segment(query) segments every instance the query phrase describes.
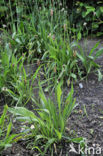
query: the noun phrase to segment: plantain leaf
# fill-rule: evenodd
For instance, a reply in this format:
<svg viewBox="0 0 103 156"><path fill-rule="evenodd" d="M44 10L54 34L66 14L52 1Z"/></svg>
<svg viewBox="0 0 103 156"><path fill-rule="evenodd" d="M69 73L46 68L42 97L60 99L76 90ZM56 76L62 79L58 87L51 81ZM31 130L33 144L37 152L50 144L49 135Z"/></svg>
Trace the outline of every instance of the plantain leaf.
<svg viewBox="0 0 103 156"><path fill-rule="evenodd" d="M101 49L97 51L94 58L96 59L103 54L103 48L101 48Z"/></svg>
<svg viewBox="0 0 103 156"><path fill-rule="evenodd" d="M94 51L99 45L100 42L97 42L91 50L89 54L90 57Z"/></svg>
<svg viewBox="0 0 103 156"><path fill-rule="evenodd" d="M57 87L57 99L59 111L59 115L61 112L61 99L62 91L60 85L61 87L60 82Z"/></svg>

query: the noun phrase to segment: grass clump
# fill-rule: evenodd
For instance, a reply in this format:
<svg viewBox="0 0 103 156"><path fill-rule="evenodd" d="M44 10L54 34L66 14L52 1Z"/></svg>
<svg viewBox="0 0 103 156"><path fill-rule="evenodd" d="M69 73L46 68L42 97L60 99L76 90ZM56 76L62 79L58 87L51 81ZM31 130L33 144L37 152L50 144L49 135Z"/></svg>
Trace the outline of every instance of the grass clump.
<svg viewBox="0 0 103 156"><path fill-rule="evenodd" d="M37 103L38 108L36 110L35 108L35 113L34 113L23 107L21 107L9 108L9 111L15 115L17 119L23 122L28 122L29 125L32 125L30 126L26 126L24 132L25 138L29 138L28 139L32 138L33 141L29 143L31 144L27 145L30 146L34 149L38 149L40 153L44 156L47 151L48 147L50 149L54 143L59 143L62 139L66 138L65 139L71 142L83 143L83 138L78 138L72 139L65 131L67 123L67 120L70 116L73 110L76 106L75 101L75 99L73 99L73 85L64 103L62 100L62 91L59 83L56 89L56 93L57 105L52 101L49 98L47 99L44 94L41 88L39 95L41 103Z"/></svg>
<svg viewBox="0 0 103 156"><path fill-rule="evenodd" d="M12 122L8 120L11 120L7 117L10 117L7 115L8 107L9 106L5 105L4 108L3 112L0 118L0 153L2 153L3 149L5 149L12 146L13 140L17 135L18 134L11 134L12 128Z"/></svg>

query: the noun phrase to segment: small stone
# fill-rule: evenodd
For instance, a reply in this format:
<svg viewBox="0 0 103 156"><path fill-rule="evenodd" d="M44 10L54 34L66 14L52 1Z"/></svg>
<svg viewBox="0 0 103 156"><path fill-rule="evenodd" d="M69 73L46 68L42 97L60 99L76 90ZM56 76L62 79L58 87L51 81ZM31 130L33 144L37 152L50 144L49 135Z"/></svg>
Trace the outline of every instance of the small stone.
<svg viewBox="0 0 103 156"><path fill-rule="evenodd" d="M82 89L83 88L83 84L81 83L79 83L79 87Z"/></svg>

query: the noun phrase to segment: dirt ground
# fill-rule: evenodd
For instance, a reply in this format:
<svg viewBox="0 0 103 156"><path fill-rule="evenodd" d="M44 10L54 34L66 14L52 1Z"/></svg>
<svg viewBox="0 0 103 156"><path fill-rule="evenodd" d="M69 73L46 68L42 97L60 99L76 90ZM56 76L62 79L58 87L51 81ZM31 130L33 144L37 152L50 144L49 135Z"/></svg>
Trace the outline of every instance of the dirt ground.
<svg viewBox="0 0 103 156"><path fill-rule="evenodd" d="M99 147L102 149L102 153L99 155L102 156L103 154L103 80L99 82L98 81L97 77L93 74L90 74L87 80L88 81L84 80L74 85L74 97L76 97L76 102L78 105L74 111L73 112L68 120L68 132L72 133L76 135L81 136L87 139L89 147L90 146L94 146L95 148ZM2 156L36 156L37 154L35 151L26 149L25 144L22 143L24 142L17 142L19 143L13 145L12 148L8 148L7 150L4 150ZM76 156L79 154L71 153L69 152L70 148L70 144L64 141L59 145L57 145L58 152L54 155L61 156ZM88 40L84 43L86 43L85 49L87 49L87 54L90 50L98 40ZM103 67L103 56L102 56L97 60L100 65L101 65L101 70ZM69 87L65 87L63 91L65 96L66 95L67 95L69 89L67 88ZM2 104L1 99L0 104L0 114L2 111L3 106ZM103 48L103 41L101 41L101 43L99 47L96 49L100 49L102 46ZM82 83L82 88L80 88L80 83ZM83 42L80 43L84 46ZM90 154L90 156L94 155L92 154ZM50 155L48 154L47 154L48 156Z"/></svg>

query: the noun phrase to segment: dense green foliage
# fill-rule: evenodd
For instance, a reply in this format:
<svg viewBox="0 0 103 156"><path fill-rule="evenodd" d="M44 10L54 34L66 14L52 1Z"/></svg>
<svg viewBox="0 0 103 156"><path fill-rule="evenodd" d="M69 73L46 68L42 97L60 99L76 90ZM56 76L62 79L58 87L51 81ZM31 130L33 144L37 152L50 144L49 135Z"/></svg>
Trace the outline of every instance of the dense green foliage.
<svg viewBox="0 0 103 156"><path fill-rule="evenodd" d="M103 26L103 3L101 0L99 1L92 1L88 1L88 0L84 2L83 0L74 1L58 0L56 2L51 0L47 1L47 0L44 1L40 0L39 1L35 0L34 1L28 0L17 0L13 1L7 0L9 1L1 0L0 3L0 18L1 28L3 25L7 27L8 28L13 27L15 22L15 26L16 24L17 26L21 19L24 20L29 20L30 14L35 13L36 16L40 16L38 14L39 9L43 7L44 6L49 9L52 6L60 9L61 8L66 8L68 12L68 18L71 27L69 31L71 31L74 37L76 36L74 35L80 32L84 36L86 36L91 33L91 34L95 34L98 36L99 36L103 35L102 24ZM38 23L38 18L34 18L35 22Z"/></svg>
<svg viewBox="0 0 103 156"><path fill-rule="evenodd" d="M0 92L2 92L5 96L5 100L9 101L8 102L8 104L12 105L12 104L16 103L16 105L22 105L24 103L26 104L32 97L33 93L32 92L32 84L33 84L38 72L40 68L38 68L34 74L30 78L29 74L27 74L25 69L23 65L24 59L25 61L25 56L23 57L22 55L17 61L17 58L13 55L12 54L7 44L7 49L6 51L1 53L1 59L0 74Z"/></svg>
<svg viewBox="0 0 103 156"><path fill-rule="evenodd" d="M23 132L20 136L15 138L15 141L22 139L34 139L29 145L37 149L44 155L49 147L53 147L54 144L59 142L63 139L66 139L72 142L80 143L83 148L85 143L83 138L72 138L65 132L68 116L69 118L75 106L75 100L73 100L73 85L67 97L63 102L61 84L66 84L69 88L73 81L79 81L87 77L92 72L98 75L98 80L102 80L101 66L95 61L103 54L103 48L97 50L99 43L98 41L88 53L80 46L79 41L85 37L103 37L103 1L85 1L56 0L58 1L50 0L1 0L0 3L0 93L4 98L6 103L11 106L17 106L14 108L9 108L9 112L16 116L16 118L23 122L26 121L27 123ZM4 123L7 116L7 112L8 106L6 105L0 119L0 150L3 150L7 146L11 146L11 144L14 140L15 135L10 135L12 124L11 122L5 127ZM56 101L52 101L51 98L46 98L46 97L42 89L46 84L45 92L56 90ZM32 101L36 105L35 112L29 111L25 106ZM30 66L32 63L36 69L32 74L27 72L25 65ZM34 96L34 88L38 88L39 91L38 98ZM40 146L43 142L44 146Z"/></svg>
<svg viewBox="0 0 103 156"><path fill-rule="evenodd" d="M0 155L2 150L12 146L11 142L12 143L13 143L13 139L18 136L16 135L18 134L10 134L12 130L12 123L13 122L9 121L9 118L7 114L8 108L7 104L6 106L5 104L4 110L0 118Z"/></svg>
<svg viewBox="0 0 103 156"><path fill-rule="evenodd" d="M9 1L5 5L3 0L2 5L6 6L7 4L10 13L7 22L6 20L7 25L2 26L6 28L1 29L5 35L1 37L4 37L5 43L2 43L1 52L8 48L13 54L19 58L25 53L27 63L32 63L39 59L39 60L44 62L48 60L48 64L46 68L46 74L45 72L46 78L48 74L52 79L56 74L56 79L60 80L65 78L70 81L72 78L76 80L83 78L83 75L87 76L94 69L98 69L100 67L95 62L96 58L101 54L103 50L100 50L94 59L93 53L97 46L93 48L89 55L90 56L85 56L84 52L80 52L81 46L76 44L75 48L79 46L79 50L74 50L71 43L74 39L78 42L81 38L86 36L96 34L96 36L102 35L101 24L102 26L102 12L101 1L95 5L89 2L85 3L81 2L74 2L70 8L67 4L66 6L66 1L61 2L58 0L57 2L53 1L35 1L35 3L29 0L28 1L22 0L24 1L13 1L15 2ZM7 15L6 16L6 9L2 15L4 20L6 19ZM5 24L5 21L0 22ZM82 67L79 66L82 62ZM49 63L51 64L49 67ZM93 71L99 71L95 70ZM6 38L5 36L6 33Z"/></svg>
<svg viewBox="0 0 103 156"><path fill-rule="evenodd" d="M86 2L82 1L78 1L74 2L73 10L74 8L74 10L71 17L71 21L75 26L75 30L78 31L78 30L82 32L83 36L86 36L90 34L96 36L94 35L99 36L103 36L103 32L102 28L103 24L103 1L84 1Z"/></svg>

